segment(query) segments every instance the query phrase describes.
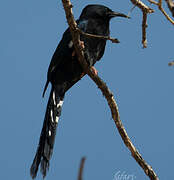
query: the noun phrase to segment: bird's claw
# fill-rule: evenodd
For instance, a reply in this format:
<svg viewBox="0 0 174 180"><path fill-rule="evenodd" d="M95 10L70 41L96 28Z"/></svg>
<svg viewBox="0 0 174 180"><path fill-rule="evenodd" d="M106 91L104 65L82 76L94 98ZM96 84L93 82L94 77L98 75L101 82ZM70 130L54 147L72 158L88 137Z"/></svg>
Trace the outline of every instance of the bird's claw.
<svg viewBox="0 0 174 180"><path fill-rule="evenodd" d="M75 50L73 50L72 55L73 58L75 55Z"/></svg>
<svg viewBox="0 0 174 180"><path fill-rule="evenodd" d="M80 41L80 45L83 50L85 48L84 41Z"/></svg>
<svg viewBox="0 0 174 180"><path fill-rule="evenodd" d="M80 79L87 73L85 73L83 72L80 77Z"/></svg>
<svg viewBox="0 0 174 180"><path fill-rule="evenodd" d="M91 71L96 75L98 75L98 72L94 66L91 66ZM85 48L84 41L80 41L81 48L84 49ZM75 50L73 50L72 55L72 57L74 57L76 53L75 54ZM82 73L80 78L82 78L85 74L86 73Z"/></svg>
<svg viewBox="0 0 174 180"><path fill-rule="evenodd" d="M84 41L80 41L80 45L82 50L85 48ZM73 50L72 55L73 58L75 55L75 50Z"/></svg>
<svg viewBox="0 0 174 180"><path fill-rule="evenodd" d="M91 70L95 75L98 75L98 73L97 69L93 66L92 65Z"/></svg>
<svg viewBox="0 0 174 180"><path fill-rule="evenodd" d="M91 66L91 71L96 75L98 75L98 72L94 66ZM87 73L83 72L80 77L80 79Z"/></svg>

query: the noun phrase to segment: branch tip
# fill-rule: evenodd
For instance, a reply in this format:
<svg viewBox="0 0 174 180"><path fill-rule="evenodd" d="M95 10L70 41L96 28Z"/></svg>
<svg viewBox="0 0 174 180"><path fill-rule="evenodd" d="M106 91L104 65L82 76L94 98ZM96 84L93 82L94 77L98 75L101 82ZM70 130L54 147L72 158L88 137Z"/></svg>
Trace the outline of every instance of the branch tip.
<svg viewBox="0 0 174 180"><path fill-rule="evenodd" d="M82 180L83 172L85 162L86 158L84 157L82 157L79 169L78 180Z"/></svg>

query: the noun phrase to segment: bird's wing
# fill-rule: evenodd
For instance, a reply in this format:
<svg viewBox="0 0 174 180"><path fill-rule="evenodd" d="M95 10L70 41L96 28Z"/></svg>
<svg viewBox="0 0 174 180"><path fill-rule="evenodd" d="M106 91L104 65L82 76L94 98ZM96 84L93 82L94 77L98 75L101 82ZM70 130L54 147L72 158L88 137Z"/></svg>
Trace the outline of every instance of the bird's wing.
<svg viewBox="0 0 174 180"><path fill-rule="evenodd" d="M72 37L69 28L64 32L64 33L62 38L55 51L52 58L49 66L47 76L47 80L44 88L43 95L42 94L43 98L45 93L52 76L53 71L57 68L60 63L62 63L62 62L68 55L72 55L72 53L74 49L73 43L72 41ZM87 20L81 20L83 21L76 20L78 27L79 28L83 31L86 32L87 24ZM69 57L70 59L72 58L70 57Z"/></svg>
<svg viewBox="0 0 174 180"><path fill-rule="evenodd" d="M63 57L69 54L72 54L72 49L69 45L69 44L72 40L71 34L69 30L69 27L64 33L62 38L55 51L53 55L49 66L47 76L47 80L44 88L43 95L42 94L43 98L45 93L52 76L53 71L55 70L60 63L62 63L63 59L64 59Z"/></svg>
<svg viewBox="0 0 174 180"><path fill-rule="evenodd" d="M74 47L73 46L72 38L69 28L64 32L62 39L56 49L54 54L53 55L50 65L48 70L50 74L59 64L60 62L61 64L62 58L60 57L64 57L68 55L69 53L71 56ZM87 20L81 21L78 20L76 21L78 26L81 30L85 32L87 27Z"/></svg>
<svg viewBox="0 0 174 180"><path fill-rule="evenodd" d="M72 39L71 34L69 30L69 27L64 33L62 38L55 51L51 60L50 65L48 70L48 74L52 72L62 61L62 57L63 57L69 53L69 51L72 51L70 47L68 46Z"/></svg>

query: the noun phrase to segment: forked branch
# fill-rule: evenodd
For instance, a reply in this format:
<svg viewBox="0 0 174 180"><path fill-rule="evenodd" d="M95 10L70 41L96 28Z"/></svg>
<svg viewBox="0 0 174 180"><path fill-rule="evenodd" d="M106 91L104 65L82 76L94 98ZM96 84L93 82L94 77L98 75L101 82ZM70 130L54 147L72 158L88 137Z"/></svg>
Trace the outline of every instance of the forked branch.
<svg viewBox="0 0 174 180"><path fill-rule="evenodd" d="M158 0L158 2L157 2L153 0L148 0L149 2L156 5L166 18L166 19L174 25L174 20L171 19L173 18L170 18L170 17L165 11L162 6L162 0ZM166 2L168 6L168 7L171 12L174 18L174 2L171 0L166 0Z"/></svg>
<svg viewBox="0 0 174 180"><path fill-rule="evenodd" d="M139 0L131 0L131 1L133 4L141 9L143 15L142 22L142 40L143 48L146 48L147 46L146 30L147 26L147 14L152 13L155 11L149 7Z"/></svg>
<svg viewBox="0 0 174 180"><path fill-rule="evenodd" d="M174 1L172 0L165 0L167 4L169 9L171 11L173 18L174 16Z"/></svg>
<svg viewBox="0 0 174 180"><path fill-rule="evenodd" d="M111 111L112 117L114 121L122 139L131 152L132 155L144 171L147 176L152 180L159 180L156 174L153 170L151 166L147 164L135 147L131 141L120 119L120 117L117 104L112 93L108 87L106 85L98 76L94 74L88 66L85 60L82 48L81 49L80 39L80 35L78 31L76 31L77 27L72 11L72 5L70 1L71 0L62 0L62 1L65 11L70 30L72 34L72 38L76 53L78 57L79 61L84 69L84 70L96 84L98 87L102 92L107 101Z"/></svg>

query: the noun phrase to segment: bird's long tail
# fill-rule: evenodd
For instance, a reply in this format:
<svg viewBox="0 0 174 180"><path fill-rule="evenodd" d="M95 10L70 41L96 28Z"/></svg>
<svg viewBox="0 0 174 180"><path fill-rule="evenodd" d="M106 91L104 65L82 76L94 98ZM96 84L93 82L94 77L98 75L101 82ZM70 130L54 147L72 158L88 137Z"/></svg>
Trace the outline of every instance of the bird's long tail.
<svg viewBox="0 0 174 180"><path fill-rule="evenodd" d="M49 162L53 152L53 148L56 134L56 130L59 118L61 114L61 110L63 102L64 96L64 92L63 94L60 90L60 88L54 89L56 88L52 88L48 102L46 112L44 121L40 137L39 143L35 157L31 166L30 171L31 177L34 179L36 177L39 165L41 162L41 166L40 166L43 177L45 177L47 172L49 168Z"/></svg>

